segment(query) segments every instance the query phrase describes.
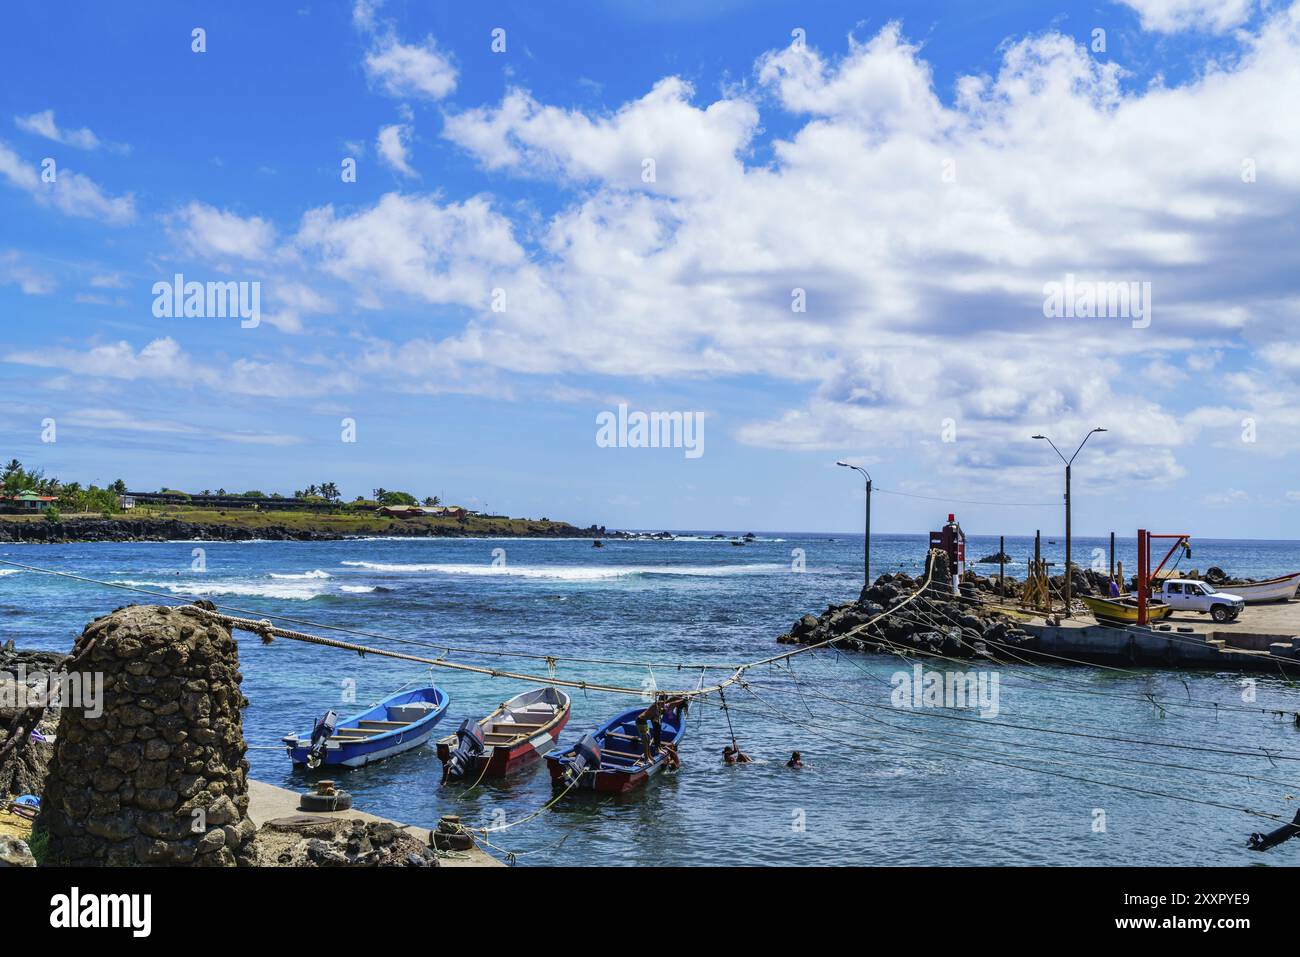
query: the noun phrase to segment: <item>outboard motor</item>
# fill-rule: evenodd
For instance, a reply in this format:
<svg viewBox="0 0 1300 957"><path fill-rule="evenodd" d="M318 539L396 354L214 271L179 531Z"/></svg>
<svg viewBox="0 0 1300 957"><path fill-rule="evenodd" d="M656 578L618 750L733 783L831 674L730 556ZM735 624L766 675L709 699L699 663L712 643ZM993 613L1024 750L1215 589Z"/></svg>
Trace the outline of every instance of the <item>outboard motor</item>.
<svg viewBox="0 0 1300 957"><path fill-rule="evenodd" d="M585 734L577 743L569 760L564 776L565 787L573 787L586 771L598 771L601 765L601 747L592 734Z"/></svg>
<svg viewBox="0 0 1300 957"><path fill-rule="evenodd" d="M337 712L330 710L316 722L312 732L311 741L307 758L307 767L313 769L321 765L326 749L326 742L335 732L338 719Z"/></svg>
<svg viewBox="0 0 1300 957"><path fill-rule="evenodd" d="M484 754L485 748L484 738L480 725L474 719L465 719L457 731L457 745L452 751L444 767L443 781L463 779L476 756Z"/></svg>

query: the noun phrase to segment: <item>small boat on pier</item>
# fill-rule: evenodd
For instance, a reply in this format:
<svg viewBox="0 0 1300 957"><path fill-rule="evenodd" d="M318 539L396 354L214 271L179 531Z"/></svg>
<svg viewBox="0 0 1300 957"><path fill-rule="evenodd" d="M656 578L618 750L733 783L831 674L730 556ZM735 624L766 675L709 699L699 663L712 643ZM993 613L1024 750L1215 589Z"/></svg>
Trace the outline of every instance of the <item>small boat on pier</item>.
<svg viewBox="0 0 1300 957"><path fill-rule="evenodd" d="M500 778L532 764L553 748L570 716L571 700L568 694L552 686L526 691L505 702L492 713L476 722L468 718L455 733L437 742L437 753L444 766L443 782L471 778Z"/></svg>
<svg viewBox="0 0 1300 957"><path fill-rule="evenodd" d="M1136 597L1112 598L1105 598L1081 595L1080 599L1099 622L1103 624L1124 626L1138 624L1138 605ZM1172 609L1168 604L1153 599L1147 603L1147 622L1154 622L1169 616Z"/></svg>
<svg viewBox="0 0 1300 957"><path fill-rule="evenodd" d="M667 745L675 749L684 737L686 724L683 710L666 708L662 717L661 745L652 751L650 761L646 761L641 737L636 726L637 718L645 709L638 707L615 716L593 732L586 734L571 748L553 750L545 756L554 786L579 788L605 794L620 794L642 786L669 763Z"/></svg>
<svg viewBox="0 0 1300 957"><path fill-rule="evenodd" d="M321 765L359 767L417 747L427 742L447 709L450 700L444 691L436 687L424 687L392 695L366 711L341 719L331 709L316 721L311 732L285 736L282 740L293 763L313 768Z"/></svg>

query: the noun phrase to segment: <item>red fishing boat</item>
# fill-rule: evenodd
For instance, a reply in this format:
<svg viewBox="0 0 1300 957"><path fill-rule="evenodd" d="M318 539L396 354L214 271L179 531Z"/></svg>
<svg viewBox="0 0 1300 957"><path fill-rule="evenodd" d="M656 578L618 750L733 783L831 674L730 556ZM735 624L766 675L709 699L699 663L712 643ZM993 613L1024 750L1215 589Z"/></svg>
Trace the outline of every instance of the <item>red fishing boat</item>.
<svg viewBox="0 0 1300 957"><path fill-rule="evenodd" d="M532 764L553 748L570 715L571 700L569 695L552 686L527 691L507 701L489 715L476 722L467 718L455 734L437 741L437 753L444 766L443 782L468 778L473 781L485 778L500 778Z"/></svg>

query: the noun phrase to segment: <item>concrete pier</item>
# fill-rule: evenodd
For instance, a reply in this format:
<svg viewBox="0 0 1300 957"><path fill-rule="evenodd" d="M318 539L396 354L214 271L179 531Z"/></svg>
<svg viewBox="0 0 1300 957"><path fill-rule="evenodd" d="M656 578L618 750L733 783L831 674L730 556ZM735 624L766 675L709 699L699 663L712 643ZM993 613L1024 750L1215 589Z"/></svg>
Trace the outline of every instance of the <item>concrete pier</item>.
<svg viewBox="0 0 1300 957"><path fill-rule="evenodd" d="M1290 601L1273 604L1248 606L1237 621L1219 624L1206 616L1180 611L1156 624L1170 626L1168 631L1154 628L1102 626L1085 613L1056 624L1024 623L1019 626L1038 640L1022 650L1040 652L1047 661L1052 656L1106 664L1264 671L1300 678L1300 602Z"/></svg>
<svg viewBox="0 0 1300 957"><path fill-rule="evenodd" d="M306 814L332 820L357 820L393 823L406 828L408 832L427 843L430 835L430 829L404 825L354 808L342 811L320 812L304 812L299 808L300 796L298 792L250 779L248 783L249 806L248 817L259 827L270 820L299 816ZM479 848L475 847L466 851L457 851L439 861L442 867L505 867L504 863Z"/></svg>

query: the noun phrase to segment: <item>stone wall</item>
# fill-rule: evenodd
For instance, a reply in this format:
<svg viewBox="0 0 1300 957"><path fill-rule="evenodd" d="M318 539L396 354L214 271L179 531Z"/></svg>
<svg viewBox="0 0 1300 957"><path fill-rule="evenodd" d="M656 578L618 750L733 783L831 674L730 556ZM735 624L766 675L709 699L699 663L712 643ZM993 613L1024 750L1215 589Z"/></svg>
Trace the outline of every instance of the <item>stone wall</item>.
<svg viewBox="0 0 1300 957"><path fill-rule="evenodd" d="M131 605L88 624L73 649L74 656L91 646L79 670L104 674L103 715L92 719L83 708L62 709L40 818L50 835L48 859L51 863L83 865L188 864L228 866L252 861L255 826L248 818L247 772L241 710L248 703L241 692L237 645L225 627L212 622L200 609Z"/></svg>
<svg viewBox="0 0 1300 957"><path fill-rule="evenodd" d="M0 749L6 745L13 721L25 709L4 707L4 703L26 700L17 687L20 680L30 687L37 683L38 676L44 678L57 672L65 657L60 653L16 650L10 640L0 650ZM43 792L53 746L44 740L29 737L29 741L15 748L0 761L0 798L32 794L39 796ZM32 730L44 737L53 737L57 724L57 708L47 708Z"/></svg>

